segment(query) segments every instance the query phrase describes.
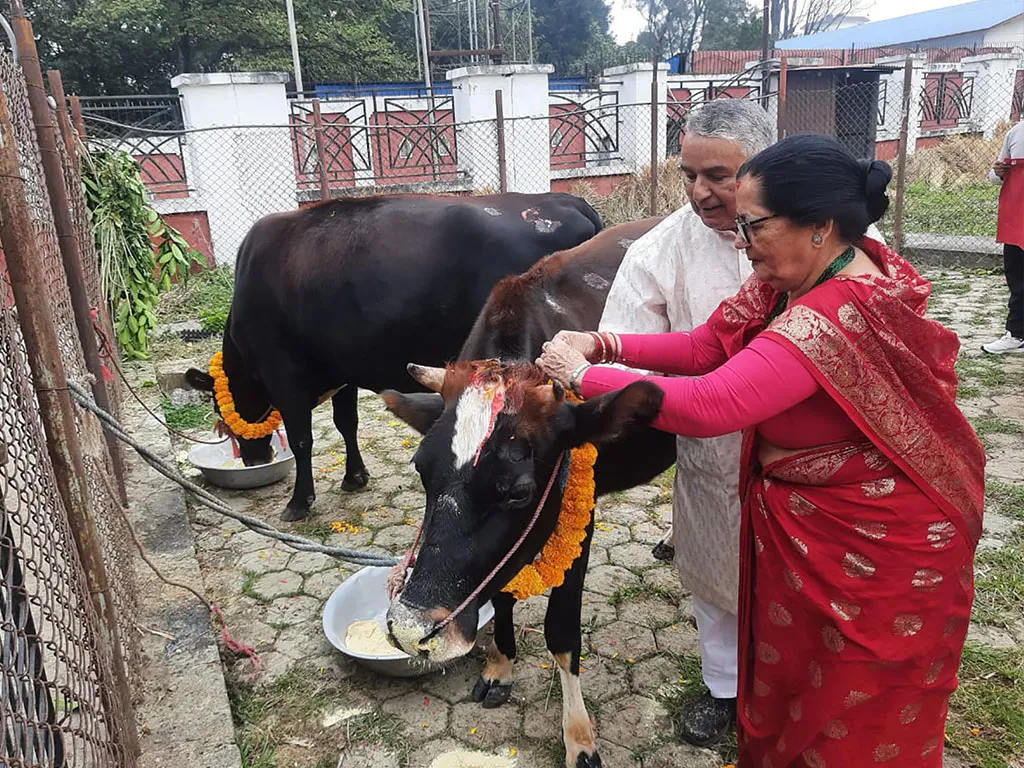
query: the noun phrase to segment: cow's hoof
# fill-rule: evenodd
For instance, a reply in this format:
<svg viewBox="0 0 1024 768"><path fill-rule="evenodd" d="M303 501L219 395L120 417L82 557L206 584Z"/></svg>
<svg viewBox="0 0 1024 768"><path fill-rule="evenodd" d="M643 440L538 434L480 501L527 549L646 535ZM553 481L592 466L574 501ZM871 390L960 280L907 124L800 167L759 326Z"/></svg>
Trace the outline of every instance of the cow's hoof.
<svg viewBox="0 0 1024 768"><path fill-rule="evenodd" d="M289 504L281 515L281 520L285 522L294 522L304 520L309 516L310 510L308 505L296 506Z"/></svg>
<svg viewBox="0 0 1024 768"><path fill-rule="evenodd" d="M360 471L345 475L343 479L342 486L343 490L349 492L360 490L366 487L369 481L369 473L365 468Z"/></svg>
<svg viewBox="0 0 1024 768"><path fill-rule="evenodd" d="M512 683L504 684L497 682L489 682L482 678L479 678L472 691L472 698L477 703L481 703L484 708L496 708L508 702L511 695Z"/></svg>
<svg viewBox="0 0 1024 768"><path fill-rule="evenodd" d="M567 768L601 768L602 764L601 759L596 749L591 755L584 752L579 753L575 762L575 766L567 766Z"/></svg>
<svg viewBox="0 0 1024 768"><path fill-rule="evenodd" d="M660 542L653 547L652 552L653 557L657 560L671 562L674 558L675 550L673 546L664 542Z"/></svg>

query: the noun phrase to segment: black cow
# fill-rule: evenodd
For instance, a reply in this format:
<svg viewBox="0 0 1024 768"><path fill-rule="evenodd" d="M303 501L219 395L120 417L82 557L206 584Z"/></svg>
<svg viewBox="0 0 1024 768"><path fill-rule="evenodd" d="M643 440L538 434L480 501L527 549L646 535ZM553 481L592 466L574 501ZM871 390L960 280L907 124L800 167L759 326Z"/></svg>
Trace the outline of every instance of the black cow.
<svg viewBox="0 0 1024 768"><path fill-rule="evenodd" d="M264 217L253 226L240 247L235 270L235 290L223 342L223 363L238 414L250 423L262 420L273 405L282 415L296 459L295 489L282 518L289 521L306 518L313 499L311 410L328 395L333 398L334 420L346 446L345 491L365 487L369 477L357 443L357 387L376 391L405 386L407 360L419 359L440 365L454 358L493 286L501 278L524 271L544 255L580 244L602 230L601 218L584 200L567 194L512 194L477 197L397 196L338 199L306 209ZM238 441L246 466L271 460L270 437ZM212 391L213 381L208 374L192 369L186 375L194 388Z"/></svg>
<svg viewBox="0 0 1024 768"><path fill-rule="evenodd" d="M594 476L598 495L644 483L671 466L675 458L675 437L648 427L661 405L661 389L644 382L576 406L566 402L560 387L548 384L533 363L543 342L562 329L596 329L611 284L629 241L649 230L657 219L611 228L567 253L550 256L519 278L506 278L495 287L457 363L445 369L410 366L410 373L438 395L382 393L387 408L425 435L414 457L427 494L421 549L408 584L388 609L388 628L394 643L410 654L439 662L465 654L474 643L479 606L491 599L495 608L494 637L483 672L472 694L486 707L498 706L509 699L516 648L512 621L513 597L498 590L536 556L557 525L562 491L555 482L536 522L520 549L455 619L448 619L499 564L525 530L540 503L558 458L571 448L592 441L600 448ZM564 584L552 590L545 620L545 638L560 672L563 689L563 723L567 765L582 768L600 766L594 735L582 698L579 680L581 600L593 528L592 517L581 554L566 575ZM500 390L503 409L492 408L486 394L490 386Z"/></svg>

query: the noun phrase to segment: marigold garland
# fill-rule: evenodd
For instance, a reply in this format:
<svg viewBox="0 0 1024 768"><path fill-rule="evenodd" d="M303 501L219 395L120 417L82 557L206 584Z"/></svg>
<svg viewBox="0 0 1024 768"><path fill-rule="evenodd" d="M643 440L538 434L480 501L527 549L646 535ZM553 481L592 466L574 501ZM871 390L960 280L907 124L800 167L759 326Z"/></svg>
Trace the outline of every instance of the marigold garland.
<svg viewBox="0 0 1024 768"><path fill-rule="evenodd" d="M282 419L280 412L273 408L266 419L258 423L249 423L237 413L232 395L230 391L228 378L223 369L223 352L216 352L209 361L209 374L214 380L214 395L222 419L236 437L251 440L259 439L268 436L280 427Z"/></svg>
<svg viewBox="0 0 1024 768"><path fill-rule="evenodd" d="M590 523L595 500L594 466L598 453L593 444L586 444L571 451L570 467L556 528L533 563L526 566L503 588L504 592L511 593L516 599L523 600L531 596L543 594L547 589L562 586L565 574L582 552L582 544L586 536L586 527Z"/></svg>

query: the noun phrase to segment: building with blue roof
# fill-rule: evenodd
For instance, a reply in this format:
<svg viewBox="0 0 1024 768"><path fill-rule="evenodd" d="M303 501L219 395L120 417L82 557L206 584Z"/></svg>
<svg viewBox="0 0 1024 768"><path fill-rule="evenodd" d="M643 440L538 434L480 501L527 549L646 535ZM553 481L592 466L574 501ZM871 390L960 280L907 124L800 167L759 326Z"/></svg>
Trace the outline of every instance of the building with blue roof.
<svg viewBox="0 0 1024 768"><path fill-rule="evenodd" d="M778 41L774 47L780 51L806 49L860 49L896 46L931 48L972 47L1024 47L1024 0L976 0L964 4Z"/></svg>

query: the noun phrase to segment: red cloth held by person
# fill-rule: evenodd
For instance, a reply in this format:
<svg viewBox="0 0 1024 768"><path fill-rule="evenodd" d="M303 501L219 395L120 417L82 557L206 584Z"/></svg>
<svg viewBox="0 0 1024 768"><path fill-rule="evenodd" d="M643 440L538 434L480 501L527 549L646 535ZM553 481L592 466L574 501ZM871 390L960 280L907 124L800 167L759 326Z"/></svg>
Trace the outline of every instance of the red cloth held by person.
<svg viewBox="0 0 1024 768"><path fill-rule="evenodd" d="M996 241L1000 243L1024 247L1024 159L1017 158L1003 160L1007 167L1003 177L999 199Z"/></svg>

